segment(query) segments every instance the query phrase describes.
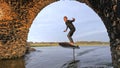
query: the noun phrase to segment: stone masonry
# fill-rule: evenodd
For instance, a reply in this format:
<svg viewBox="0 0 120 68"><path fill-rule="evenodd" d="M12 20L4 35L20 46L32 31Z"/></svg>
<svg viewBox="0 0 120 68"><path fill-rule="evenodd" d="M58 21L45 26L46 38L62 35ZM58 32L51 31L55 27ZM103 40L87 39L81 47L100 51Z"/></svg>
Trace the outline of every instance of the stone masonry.
<svg viewBox="0 0 120 68"><path fill-rule="evenodd" d="M56 0L0 0L0 59L11 59L20 57L25 55L27 43L27 38L29 30L30 27L37 14L46 6L52 3L58 1ZM114 68L120 68L120 0L75 0L84 3L94 10L101 18L107 30L109 38L110 38L110 44L112 59L112 61Z"/></svg>

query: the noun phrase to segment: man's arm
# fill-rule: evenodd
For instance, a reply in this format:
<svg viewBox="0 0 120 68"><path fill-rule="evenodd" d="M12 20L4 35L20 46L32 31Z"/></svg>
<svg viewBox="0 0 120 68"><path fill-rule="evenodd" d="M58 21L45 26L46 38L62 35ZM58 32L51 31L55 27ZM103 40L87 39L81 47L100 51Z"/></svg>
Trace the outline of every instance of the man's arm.
<svg viewBox="0 0 120 68"><path fill-rule="evenodd" d="M68 27L68 25L64 31L65 33L67 31Z"/></svg>
<svg viewBox="0 0 120 68"><path fill-rule="evenodd" d="M75 18L71 18L74 19L70 21L73 22L75 21Z"/></svg>

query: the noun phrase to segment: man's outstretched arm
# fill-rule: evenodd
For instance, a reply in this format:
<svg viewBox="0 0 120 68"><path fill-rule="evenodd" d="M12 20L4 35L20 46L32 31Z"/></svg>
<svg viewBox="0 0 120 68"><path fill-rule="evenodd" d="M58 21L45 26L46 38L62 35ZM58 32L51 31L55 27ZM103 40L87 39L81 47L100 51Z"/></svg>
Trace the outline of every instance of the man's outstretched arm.
<svg viewBox="0 0 120 68"><path fill-rule="evenodd" d="M71 18L74 19L70 21L73 22L75 21L75 18Z"/></svg>

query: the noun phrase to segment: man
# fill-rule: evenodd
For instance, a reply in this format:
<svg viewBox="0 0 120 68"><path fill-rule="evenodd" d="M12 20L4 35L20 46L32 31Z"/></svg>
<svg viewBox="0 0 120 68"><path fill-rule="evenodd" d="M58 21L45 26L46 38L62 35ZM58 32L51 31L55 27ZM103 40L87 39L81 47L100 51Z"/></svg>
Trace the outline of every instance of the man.
<svg viewBox="0 0 120 68"><path fill-rule="evenodd" d="M69 40L71 45L74 45L74 40L73 42L72 36L75 31L75 28L72 22L76 21L75 20L75 18L71 19L73 20L68 20L67 16L64 16L64 21L66 25L66 29L64 31L65 33L68 29L69 27L70 30L67 36Z"/></svg>

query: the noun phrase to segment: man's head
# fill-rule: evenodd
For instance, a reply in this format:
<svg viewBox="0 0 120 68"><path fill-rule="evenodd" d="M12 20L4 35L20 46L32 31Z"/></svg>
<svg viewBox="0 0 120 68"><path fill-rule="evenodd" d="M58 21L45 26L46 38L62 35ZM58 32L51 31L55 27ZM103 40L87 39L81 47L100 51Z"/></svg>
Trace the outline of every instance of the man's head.
<svg viewBox="0 0 120 68"><path fill-rule="evenodd" d="M66 22L68 20L67 16L64 16L64 21Z"/></svg>

